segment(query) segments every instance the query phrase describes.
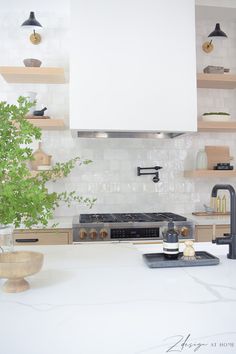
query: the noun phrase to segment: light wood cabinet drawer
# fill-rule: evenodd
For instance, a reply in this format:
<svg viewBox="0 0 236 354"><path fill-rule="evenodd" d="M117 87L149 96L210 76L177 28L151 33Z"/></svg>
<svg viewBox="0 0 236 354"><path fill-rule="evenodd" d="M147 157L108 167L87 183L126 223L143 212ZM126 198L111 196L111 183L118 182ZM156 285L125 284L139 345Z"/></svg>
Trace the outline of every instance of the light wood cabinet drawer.
<svg viewBox="0 0 236 354"><path fill-rule="evenodd" d="M61 230L42 230L44 231L38 230L16 230L14 233L14 244L17 245L58 245L67 244L71 243L72 232L69 230L59 231Z"/></svg>
<svg viewBox="0 0 236 354"><path fill-rule="evenodd" d="M226 233L229 233L230 231L230 226L228 225L197 225L195 228L195 238L197 242L211 242L213 238L222 236Z"/></svg>
<svg viewBox="0 0 236 354"><path fill-rule="evenodd" d="M195 228L195 238L197 242L204 242L211 241L213 237L213 226L211 225L207 225L201 226L197 225Z"/></svg>
<svg viewBox="0 0 236 354"><path fill-rule="evenodd" d="M216 237L225 236L223 235L230 232L230 226L228 225L217 225L216 228L215 235Z"/></svg>

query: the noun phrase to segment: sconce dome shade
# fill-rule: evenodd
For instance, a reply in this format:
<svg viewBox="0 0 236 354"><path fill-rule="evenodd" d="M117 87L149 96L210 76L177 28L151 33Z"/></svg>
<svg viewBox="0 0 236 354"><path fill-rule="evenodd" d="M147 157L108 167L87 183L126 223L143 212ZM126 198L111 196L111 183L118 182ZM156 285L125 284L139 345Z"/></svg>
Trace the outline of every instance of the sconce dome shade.
<svg viewBox="0 0 236 354"><path fill-rule="evenodd" d="M207 36L210 37L224 37L228 38L227 37L226 33L221 30L220 25L221 24L217 23L216 24L214 31L213 31Z"/></svg>
<svg viewBox="0 0 236 354"><path fill-rule="evenodd" d="M36 20L34 12L30 12L30 14L29 18L25 21L23 22L21 26L42 27L42 25Z"/></svg>

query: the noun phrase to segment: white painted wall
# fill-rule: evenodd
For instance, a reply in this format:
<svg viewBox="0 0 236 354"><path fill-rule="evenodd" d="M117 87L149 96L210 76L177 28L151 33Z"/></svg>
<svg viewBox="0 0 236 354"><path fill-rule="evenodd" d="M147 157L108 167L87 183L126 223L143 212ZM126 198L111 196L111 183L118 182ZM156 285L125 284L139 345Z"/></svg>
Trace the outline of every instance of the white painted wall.
<svg viewBox="0 0 236 354"><path fill-rule="evenodd" d="M79 194L98 198L92 212L111 212L165 211L170 210L174 212L183 213L199 210L203 203L209 203L210 192L215 182L231 183L236 187L235 180L229 179L192 180L183 178L183 171L194 167L197 150L207 145L229 145L232 156L236 157L236 133L220 134L208 134L204 133L187 135L173 140L124 140L118 140L72 139L70 131L52 131L43 133L43 147L46 152L53 155L53 161L64 161L77 155L92 159L93 163L87 166L77 167L70 176L56 184L49 184L50 190L77 190ZM35 10L31 6L26 9L23 2L15 1L16 6L7 10L7 2L1 7L0 18L0 65L22 65L22 59L28 56L44 58L46 64L50 61L51 65L63 65L67 70L69 65L68 48L68 32L70 21L66 11L61 11L61 5L47 10L45 6L42 10L38 9L36 15L39 21L44 25L43 43L36 47L28 42L27 36L16 23L17 20L19 25L27 18L30 10ZM4 82L0 76L0 99L8 99L12 102L19 95L29 90L38 91L38 108L47 104L51 117L67 118L69 114L68 100L69 92L69 85L10 85ZM212 22L197 20L197 57L199 70L209 64L222 65L234 67L236 52L236 25L235 20L222 22L221 27L230 37L223 43L223 47L215 45L215 50L208 55L201 51L201 45L212 26ZM227 110L236 118L235 90L216 90L200 89L199 92L200 98L198 107L199 115L206 110ZM160 164L163 168L160 173L161 182L154 184L149 176L136 177L136 166L149 166ZM91 212L82 206L74 205L69 209L63 205L56 211L55 215L72 215L82 212ZM173 100L170 94L168 104Z"/></svg>
<svg viewBox="0 0 236 354"><path fill-rule="evenodd" d="M72 129L87 130L101 130L105 131L114 130L147 131L196 131L196 77L194 0L168 0L164 1L148 0L122 0L118 1L104 0L72 0L71 23L72 31L70 81L70 120Z"/></svg>
<svg viewBox="0 0 236 354"><path fill-rule="evenodd" d="M14 0L10 0L6 1L4 0L0 0L1 10L1 12L9 11L13 11L13 13L16 11L22 10L22 12L25 12L25 18L26 20L29 16L29 12L32 11L39 12L37 11L44 12L49 12L53 11L53 13L62 14L66 16L68 16L70 11L70 0L64 0L59 3L58 0L49 0L51 1L45 0L36 1L34 0L20 0L22 1ZM21 24L24 20L22 22L20 18L14 18L14 22L18 22ZM52 20L52 17L48 17L48 20Z"/></svg>

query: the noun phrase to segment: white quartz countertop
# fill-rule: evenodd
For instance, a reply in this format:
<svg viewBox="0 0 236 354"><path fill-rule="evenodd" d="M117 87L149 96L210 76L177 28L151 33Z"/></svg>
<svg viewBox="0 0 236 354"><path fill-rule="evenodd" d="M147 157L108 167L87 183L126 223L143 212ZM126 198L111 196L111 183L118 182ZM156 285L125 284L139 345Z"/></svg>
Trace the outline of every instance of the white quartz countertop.
<svg viewBox="0 0 236 354"><path fill-rule="evenodd" d="M15 249L20 250L34 250L44 253L44 263L42 271L28 278L32 289L25 292L14 294L0 292L0 353L5 354L139 354L159 354L173 352L234 354L236 350L236 261L227 259L227 246L219 246L206 243L197 244L195 249L208 251L220 257L220 264L216 266L184 268L149 269L142 260L142 253L161 251L161 245L133 245L129 243L118 243L116 244L86 244L59 246L22 246ZM5 282L0 279L0 286Z"/></svg>

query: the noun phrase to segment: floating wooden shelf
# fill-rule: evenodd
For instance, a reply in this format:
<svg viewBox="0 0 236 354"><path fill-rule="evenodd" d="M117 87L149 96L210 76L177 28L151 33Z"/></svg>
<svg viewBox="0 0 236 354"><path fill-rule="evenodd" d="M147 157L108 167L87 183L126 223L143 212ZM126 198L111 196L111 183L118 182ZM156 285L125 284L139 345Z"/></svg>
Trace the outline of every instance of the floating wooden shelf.
<svg viewBox="0 0 236 354"><path fill-rule="evenodd" d="M29 178L34 177L35 177L42 172L49 172L52 170L47 170L43 171L42 169L42 171L30 170L30 173ZM52 180L53 178L57 179L66 177L63 175L65 174L61 174L61 175L57 173L58 174L52 175Z"/></svg>
<svg viewBox="0 0 236 354"><path fill-rule="evenodd" d="M26 120L35 126L44 130L54 130L65 129L65 124L63 120L61 119L28 119Z"/></svg>
<svg viewBox="0 0 236 354"><path fill-rule="evenodd" d="M65 77L63 68L53 67L20 67L0 66L0 73L3 77L8 83L28 83L51 84L61 84L65 83Z"/></svg>
<svg viewBox="0 0 236 354"><path fill-rule="evenodd" d="M206 216L204 217L209 216L226 216L230 215L230 212L224 212L226 213L220 212L192 212L192 215L199 216Z"/></svg>
<svg viewBox="0 0 236 354"><path fill-rule="evenodd" d="M197 170L192 170L188 171L184 171L184 177L190 178L205 177L221 178L221 177L225 178L229 177L236 177L236 170Z"/></svg>
<svg viewBox="0 0 236 354"><path fill-rule="evenodd" d="M197 76L197 87L200 88L207 88L226 89L232 89L236 88L236 75L234 74L225 74L227 73L221 74L210 74L198 73Z"/></svg>
<svg viewBox="0 0 236 354"><path fill-rule="evenodd" d="M201 120L198 120L198 132L236 132L236 120L224 122L209 122Z"/></svg>

